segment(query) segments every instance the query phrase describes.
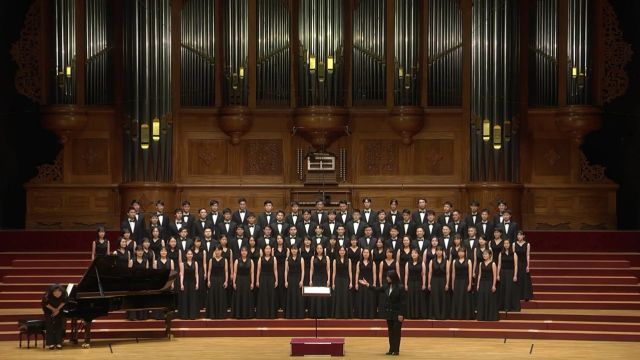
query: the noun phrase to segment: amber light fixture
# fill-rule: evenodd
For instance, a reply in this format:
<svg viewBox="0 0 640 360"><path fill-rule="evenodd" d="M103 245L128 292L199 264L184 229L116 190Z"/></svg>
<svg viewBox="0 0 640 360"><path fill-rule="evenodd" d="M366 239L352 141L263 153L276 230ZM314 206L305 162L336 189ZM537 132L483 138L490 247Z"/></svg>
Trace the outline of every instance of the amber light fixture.
<svg viewBox="0 0 640 360"><path fill-rule="evenodd" d="M493 148L496 150L500 150L502 147L502 131L501 126L496 124L493 128Z"/></svg>
<svg viewBox="0 0 640 360"><path fill-rule="evenodd" d="M154 118L152 124L152 138L154 142L158 142L160 139L160 131L161 133L160 124L160 119L158 118Z"/></svg>
<svg viewBox="0 0 640 360"><path fill-rule="evenodd" d="M334 57L331 55L330 54L327 58L327 70L329 74L332 74L334 69Z"/></svg>
<svg viewBox="0 0 640 360"><path fill-rule="evenodd" d="M149 131L149 125L145 123L140 125L140 143L141 149L145 150L149 149L150 140Z"/></svg>
<svg viewBox="0 0 640 360"><path fill-rule="evenodd" d="M482 138L484 142L488 142L490 140L491 132L491 124L489 119L485 118L483 121L482 126Z"/></svg>
<svg viewBox="0 0 640 360"><path fill-rule="evenodd" d="M310 54L309 59L309 67L310 73L314 73L316 69L316 57L314 54Z"/></svg>

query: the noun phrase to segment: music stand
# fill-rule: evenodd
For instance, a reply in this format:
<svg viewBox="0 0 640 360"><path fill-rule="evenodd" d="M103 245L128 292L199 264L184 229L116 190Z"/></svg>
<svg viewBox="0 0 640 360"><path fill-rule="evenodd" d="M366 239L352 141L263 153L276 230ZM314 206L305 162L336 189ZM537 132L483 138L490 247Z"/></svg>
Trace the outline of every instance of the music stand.
<svg viewBox="0 0 640 360"><path fill-rule="evenodd" d="M331 291L330 287L312 286L303 286L302 297L312 297L310 298L319 297L331 297ZM315 337L318 338L318 318L316 313L315 320Z"/></svg>
<svg viewBox="0 0 640 360"><path fill-rule="evenodd" d="M344 338L318 338L318 318L316 313L315 320L315 338L291 338L291 356L318 355L344 356ZM328 287L315 287L308 286L303 287L302 296L305 297L331 297L331 289Z"/></svg>

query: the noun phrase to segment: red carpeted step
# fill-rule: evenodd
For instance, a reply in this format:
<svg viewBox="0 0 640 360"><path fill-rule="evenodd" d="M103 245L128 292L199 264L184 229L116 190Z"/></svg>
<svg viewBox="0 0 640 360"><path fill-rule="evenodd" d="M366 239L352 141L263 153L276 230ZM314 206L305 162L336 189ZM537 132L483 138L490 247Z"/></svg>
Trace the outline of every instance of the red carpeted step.
<svg viewBox="0 0 640 360"><path fill-rule="evenodd" d="M580 276L571 276L565 275L559 276L555 276L543 275L545 276L532 275L532 280L535 290L535 284L539 283L554 284L616 284L639 285L639 279L634 276L606 276L594 275L590 276L586 275Z"/></svg>
<svg viewBox="0 0 640 360"><path fill-rule="evenodd" d="M581 301L571 300L567 301L553 300L530 300L532 301L522 303L522 308L525 309L595 309L618 310L640 310L640 302L636 301L625 302L621 301Z"/></svg>
<svg viewBox="0 0 640 360"><path fill-rule="evenodd" d="M556 260L560 261L569 260L623 260L629 261L631 266L640 266L640 252L531 252L531 260Z"/></svg>
<svg viewBox="0 0 640 360"><path fill-rule="evenodd" d="M558 292L548 292L536 291L534 294L536 300L552 300L567 301L571 300L584 301L636 301L640 302L640 294L624 293L614 293L600 292L596 293L582 292L578 293Z"/></svg>
<svg viewBox="0 0 640 360"><path fill-rule="evenodd" d="M40 284L45 283L61 283L59 284L78 283L81 279L83 275L56 274L54 273L50 275L7 275L2 278L3 283L11 284L28 283L36 283Z"/></svg>
<svg viewBox="0 0 640 360"><path fill-rule="evenodd" d="M549 292L604 292L627 293L640 293L640 285L628 285L590 284L536 284L534 286L534 291ZM0 289L2 289L1 284Z"/></svg>
<svg viewBox="0 0 640 360"><path fill-rule="evenodd" d="M587 267L592 268L626 268L630 267L630 261L626 260L571 260L557 259L543 260L535 258L531 260L530 268L546 267L565 268L583 268Z"/></svg>
<svg viewBox="0 0 640 360"><path fill-rule="evenodd" d="M41 283L19 284L21 283L15 284L10 284L0 283L0 292L32 292L37 291L43 293L47 290L51 283Z"/></svg>
<svg viewBox="0 0 640 360"><path fill-rule="evenodd" d="M88 267L74 267L68 266L63 268L61 267L17 267L12 266L8 267L0 267L0 276L9 275L45 275L50 273L63 272L65 274L82 276L86 271Z"/></svg>
<svg viewBox="0 0 640 360"><path fill-rule="evenodd" d="M585 275L608 276L635 276L636 272L631 268L591 268L587 267L583 268L568 268L548 267L544 268L538 267L536 268L531 268L530 273L534 276L553 276L557 275L564 276L578 276Z"/></svg>
<svg viewBox="0 0 640 360"><path fill-rule="evenodd" d="M28 300L32 300L41 299L43 295L43 292L0 292L0 300L13 300L17 301Z"/></svg>
<svg viewBox="0 0 640 360"><path fill-rule="evenodd" d="M65 259L62 261L58 259L54 260L48 259L26 260L22 259L17 259L12 261L12 266L17 267L56 267L60 268L69 267L82 267L86 269L91 263L91 259Z"/></svg>

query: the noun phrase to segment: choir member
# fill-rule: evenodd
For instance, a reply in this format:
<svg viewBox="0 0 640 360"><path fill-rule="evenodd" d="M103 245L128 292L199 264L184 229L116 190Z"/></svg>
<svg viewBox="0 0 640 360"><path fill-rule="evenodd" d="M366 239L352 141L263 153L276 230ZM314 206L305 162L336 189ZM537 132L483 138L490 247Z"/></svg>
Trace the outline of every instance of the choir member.
<svg viewBox="0 0 640 360"><path fill-rule="evenodd" d="M449 259L454 260L458 258L458 253L460 249L464 247L466 251L465 254L470 255L468 248L465 247L462 242L462 238L459 234L455 234L454 237L453 244L450 249L449 254Z"/></svg>
<svg viewBox="0 0 640 360"><path fill-rule="evenodd" d="M332 209L327 212L327 222L323 224L323 233L325 237L329 238L332 236L337 236L337 228L340 223L336 221L337 214L336 214L335 210Z"/></svg>
<svg viewBox="0 0 640 360"><path fill-rule="evenodd" d="M412 239L416 237L416 229L418 225L422 225L421 223L419 224L415 223L414 219L412 219L411 211L408 209L404 209L402 213L402 220L398 223L399 235L401 237L408 236Z"/></svg>
<svg viewBox="0 0 640 360"><path fill-rule="evenodd" d="M346 248L350 245L348 239L347 241L346 230L345 225L341 224L339 224L337 228L336 233L337 246Z"/></svg>
<svg viewBox="0 0 640 360"><path fill-rule="evenodd" d="M336 221L341 224L345 225L352 219L352 215L349 213L348 208L348 202L345 200L340 200L338 205L338 209Z"/></svg>
<svg viewBox="0 0 640 360"><path fill-rule="evenodd" d="M421 254L425 252L429 247L430 246L430 242L425 239L425 232L423 227L419 226L416 230L416 237L414 241L413 239L412 246L412 247L417 249L419 254Z"/></svg>
<svg viewBox="0 0 640 360"><path fill-rule="evenodd" d="M216 232L219 239L221 235L226 235L228 240L231 237L233 237L237 228L238 224L232 220L232 216L231 211L228 207L223 210L223 218L221 222L217 226Z"/></svg>
<svg viewBox="0 0 640 360"><path fill-rule="evenodd" d="M473 258L472 256L473 264L473 279L477 279L479 267L483 260L483 252L488 249L490 249L489 245L486 238L483 236L478 237L478 245L473 251Z"/></svg>
<svg viewBox="0 0 640 360"><path fill-rule="evenodd" d="M218 245L212 251L213 255L209 259L207 269L207 285L208 289L207 294L207 317L210 319L222 319L226 317L227 313L227 296L226 291L229 281L229 267L227 259L222 256L222 246Z"/></svg>
<svg viewBox="0 0 640 360"><path fill-rule="evenodd" d="M452 260L451 271L451 288L452 292L451 307L451 319L458 320L466 320L473 319L473 311L471 298L472 284L472 264L471 260L467 258L466 247L460 247L456 258Z"/></svg>
<svg viewBox="0 0 640 360"><path fill-rule="evenodd" d="M157 200L155 204L156 208L155 216L156 215L158 219L158 225L163 229L165 229L168 224L170 220L164 212L164 208L165 206L163 200ZM165 236L165 234L164 233L161 233L163 240Z"/></svg>
<svg viewBox="0 0 640 360"><path fill-rule="evenodd" d="M491 239L493 236L493 232L494 226L490 218L489 210L483 209L481 213L481 220L477 225L478 235L484 236L487 239Z"/></svg>
<svg viewBox="0 0 640 360"><path fill-rule="evenodd" d="M479 265L477 292L478 292L477 301L477 320L482 321L499 321L496 290L497 271L497 267L492 258L492 251L488 249L483 252L483 262Z"/></svg>
<svg viewBox="0 0 640 360"><path fill-rule="evenodd" d="M449 254L450 250L453 245L453 241L451 231L451 229L449 225L445 225L440 228L442 235L440 239L439 245L443 247L445 254Z"/></svg>
<svg viewBox="0 0 640 360"><path fill-rule="evenodd" d="M223 217L222 217L220 212L219 211L219 201L212 199L209 203L210 207L210 211L208 215L208 218L212 225L212 228L215 229L217 228L219 224L223 222ZM216 236L217 237L215 233L214 236Z"/></svg>
<svg viewBox="0 0 640 360"><path fill-rule="evenodd" d="M400 272L398 263L395 258L396 251L390 247L385 248L385 258L381 262L377 264L378 268L378 284L381 286L387 286L386 275L389 271L393 271L399 274ZM385 302L386 298L385 294L381 293L378 299L378 318L385 318L385 314L386 304Z"/></svg>
<svg viewBox="0 0 640 360"><path fill-rule="evenodd" d="M384 260L385 256L385 247L384 240L381 238L377 238L372 251L372 261L377 265L375 266L379 265L382 260ZM375 283L379 284L379 278L377 282ZM377 277L377 272L376 275Z"/></svg>
<svg viewBox="0 0 640 360"><path fill-rule="evenodd" d="M116 259L115 263L116 267L122 269L131 268L132 264L131 258L131 254L127 244L127 239L121 236L119 243L119 247L114 251L114 255L116 255Z"/></svg>
<svg viewBox="0 0 640 360"><path fill-rule="evenodd" d="M457 210L452 211L452 219L450 223L451 232L453 235L458 234L459 234L464 238L466 235L466 224L462 221L461 217L461 213Z"/></svg>
<svg viewBox="0 0 640 360"><path fill-rule="evenodd" d="M235 228L232 234L229 235L229 245L234 252L235 253L239 253L240 248L244 246L248 247L248 240L244 232L244 226L240 224L235 226Z"/></svg>
<svg viewBox="0 0 640 360"><path fill-rule="evenodd" d="M497 274L497 281L499 282L498 295L498 309L503 311L512 312L518 312L521 310L520 301L520 283L518 283L518 260L517 256L514 252L509 239L505 239L503 242L503 248L498 257Z"/></svg>
<svg viewBox="0 0 640 360"><path fill-rule="evenodd" d="M143 246L138 245L135 250L135 255L131 262L131 268L135 271L145 270L151 268L147 257L145 256ZM148 311L144 310L140 310L136 311L127 311L127 320L146 320L148 317Z"/></svg>
<svg viewBox="0 0 640 360"><path fill-rule="evenodd" d="M389 237L392 224L387 222L387 218L385 210L379 210L376 215L377 218L371 226L373 230L373 235L377 238L383 238L385 239Z"/></svg>
<svg viewBox="0 0 640 360"><path fill-rule="evenodd" d="M188 233L193 235L196 218L194 214L190 213L190 209L191 204L188 200L184 200L182 203L182 217L183 227L188 228L186 229L190 232Z"/></svg>
<svg viewBox="0 0 640 360"><path fill-rule="evenodd" d="M494 228L493 237L493 241L492 239L489 245L490 245L490 249L492 250L493 258L492 257L493 262L497 264L498 258L498 256L502 250L503 246L503 233L502 229L498 228Z"/></svg>
<svg viewBox="0 0 640 360"><path fill-rule="evenodd" d="M276 236L273 235L273 233L271 225L267 225L262 229L263 231L262 235L258 240L257 245L262 251L266 245L271 245L272 247L276 245L274 245L277 241L277 237L279 237L283 239L283 244L284 242L284 236L281 234L276 234Z"/></svg>
<svg viewBox="0 0 640 360"><path fill-rule="evenodd" d="M282 212L282 217L281 221L285 222L287 224L287 228L288 227L294 226L293 227L297 226L298 222L301 220L299 212L299 205L297 201L293 201L290 205L291 210L289 214L287 214L285 218L285 212Z"/></svg>
<svg viewBox="0 0 640 360"><path fill-rule="evenodd" d="M329 260L334 261L338 256L338 251L339 247L337 244L337 240L335 236L330 236L325 251L325 253L329 259Z"/></svg>
<svg viewBox="0 0 640 360"><path fill-rule="evenodd" d="M494 227L498 227L503 221L503 214L508 208L508 206L506 202L502 200L498 200L498 212L494 215L493 219L493 223Z"/></svg>
<svg viewBox="0 0 640 360"><path fill-rule="evenodd" d="M305 265L303 281L304 286L309 286L310 282L310 269L313 259L315 251L311 244L311 239L305 237L300 248L300 255L304 261L304 267ZM305 309L309 310L310 303L309 296L304 298Z"/></svg>
<svg viewBox="0 0 640 360"><path fill-rule="evenodd" d="M203 236L202 247L205 252L210 256L213 252L213 251L218 245L218 241L214 238L213 233L213 229L210 227L208 227L204 229Z"/></svg>
<svg viewBox="0 0 640 360"><path fill-rule="evenodd" d="M232 285L231 287L234 271L234 260L240 254L234 254L232 250L228 247L228 235L222 234L218 240L220 245L222 249L222 256L226 259L229 266L228 272L229 278L229 285L226 289L227 295L227 305L230 309L232 302L234 289Z"/></svg>
<svg viewBox="0 0 640 360"><path fill-rule="evenodd" d="M190 249L192 249L191 248L193 244L193 240L192 239L188 237L188 231L186 227L182 227L179 231L179 236L177 240L178 247L180 250L183 257L180 261L184 260L184 256L186 255L186 251Z"/></svg>
<svg viewBox="0 0 640 360"><path fill-rule="evenodd" d="M389 248L393 250L394 255L400 248L402 244L401 240L399 237L399 230L398 225L393 225L390 231L390 237L385 240L385 248Z"/></svg>
<svg viewBox="0 0 640 360"><path fill-rule="evenodd" d="M144 215L141 211L141 206L139 201L137 200L132 200L132 201L130 206L134 208L135 212L135 217L136 221L140 223L143 231L141 233L142 236L144 236L144 230L145 222Z"/></svg>
<svg viewBox="0 0 640 360"><path fill-rule="evenodd" d="M352 213L352 217L351 221L348 221L346 225L347 235L350 239L352 235L357 237L358 239L364 235L364 230L367 222L361 221L361 214L358 209L354 209Z"/></svg>
<svg viewBox="0 0 640 360"><path fill-rule="evenodd" d="M97 257L109 255L110 251L110 245L109 241L106 237L106 232L104 227L101 226L97 228L96 234L97 232L96 237L92 243L92 255L91 259L93 260Z"/></svg>
<svg viewBox="0 0 640 360"><path fill-rule="evenodd" d="M451 202L447 201L446 200L443 204L443 213L439 215L436 222L442 226L450 224L452 221L452 214L453 206Z"/></svg>
<svg viewBox="0 0 640 360"><path fill-rule="evenodd" d="M186 224L183 221L182 214L182 210L180 209L175 209L174 212L174 217L169 223L167 226L166 235L169 236L174 236L177 238L179 235L180 230L184 227L186 228Z"/></svg>
<svg viewBox="0 0 640 360"><path fill-rule="evenodd" d="M198 296L197 292L199 288L199 278L200 280L198 264L194 259L194 250L188 249L185 254L185 260L179 264L180 272L180 300L178 304L178 314L181 319L185 319L195 320L199 315Z"/></svg>
<svg viewBox="0 0 640 360"><path fill-rule="evenodd" d="M152 214L150 218L150 222L148 228L147 228L144 236L150 238L152 237L151 233L156 228L160 230L160 236L162 239L162 235L164 231L162 227L159 222L159 219L157 214Z"/></svg>
<svg viewBox="0 0 640 360"><path fill-rule="evenodd" d="M421 261L419 253L417 249L411 249L411 260L405 264L405 277L404 286L407 292L407 318L412 319L422 319L427 317L427 306L424 292L426 288L426 274L424 262Z"/></svg>
<svg viewBox="0 0 640 360"><path fill-rule="evenodd" d="M391 199L389 205L390 205L390 209L389 213L386 214L386 222L390 224L392 226L397 224L401 219L401 213L398 208L399 203L397 199Z"/></svg>
<svg viewBox="0 0 640 360"><path fill-rule="evenodd" d="M238 210L235 211L232 216L232 220L237 224L243 226L247 224L247 216L249 212L247 209L247 202L245 198L242 197L238 199Z"/></svg>
<svg viewBox="0 0 640 360"><path fill-rule="evenodd" d="M200 237L202 239L204 236L204 232L206 228L213 228L213 223L209 219L209 214L205 208L201 208L198 212L198 219L193 222L192 229L192 235Z"/></svg>
<svg viewBox="0 0 640 360"><path fill-rule="evenodd" d="M356 264L355 287L356 292L355 309L355 317L362 319L373 319L376 315L376 298L377 294L375 290L377 282L376 270L376 266L372 261L370 249L364 248L362 251L362 259Z"/></svg>
<svg viewBox="0 0 640 360"><path fill-rule="evenodd" d="M530 243L526 240L524 232L520 230L517 234L517 240L513 247L514 247L514 252L517 256L518 262L517 264L518 268L518 282L520 286L520 299L523 300L528 301L533 298L533 291L530 270L530 256L531 248Z"/></svg>
<svg viewBox="0 0 640 360"><path fill-rule="evenodd" d="M402 240L402 248L397 251L396 260L398 264L400 270L399 274L402 284L404 284L406 279L405 273L406 265L411 259L411 251L412 249L411 244L411 240L409 236L405 235Z"/></svg>
<svg viewBox="0 0 640 360"><path fill-rule="evenodd" d="M430 262L430 261L436 257L437 253L437 248L442 246L439 245L439 240L435 237L433 237L430 242L430 244L428 248L422 253L422 257L424 260L426 267ZM445 255L445 259L448 259L449 257Z"/></svg>
<svg viewBox="0 0 640 360"><path fill-rule="evenodd" d="M264 212L259 215L258 218L258 225L264 230L265 226L270 225L275 219L275 214L273 211L273 202L270 200L266 200L263 204L264 208Z"/></svg>
<svg viewBox="0 0 640 360"><path fill-rule="evenodd" d="M445 259L443 247L437 245L436 252L436 257L428 264L428 282L427 288L429 292L428 318L438 320L443 320L448 319L450 307L449 286L450 266L450 262Z"/></svg>
<svg viewBox="0 0 640 360"><path fill-rule="evenodd" d="M193 260L197 263L199 279L199 284L201 285L197 291L198 309L202 309L205 307L207 295L207 287L203 285L206 284L208 271L207 270L207 260L208 256L206 251L202 247L202 241L199 237L195 237L192 248L193 256Z"/></svg>
<svg viewBox="0 0 640 360"><path fill-rule="evenodd" d="M160 250L161 248L166 246L164 239L162 239L161 234L161 229L156 227L157 228L152 228L151 233L150 248L153 252L155 256L153 257L157 260L160 256Z"/></svg>
<svg viewBox="0 0 640 360"><path fill-rule="evenodd" d="M305 268L305 262L299 254L299 250L296 246L289 249L289 255L285 267L285 281L286 295L285 318L290 319L303 319L305 314L304 300L302 296L303 281Z"/></svg>
<svg viewBox="0 0 640 360"><path fill-rule="evenodd" d="M366 224L364 230L364 234L359 240L359 246L364 249L365 248L372 250L374 246L376 239L373 235L373 231L371 225Z"/></svg>
<svg viewBox="0 0 640 360"><path fill-rule="evenodd" d="M173 236L171 236L168 241L167 257L172 261L174 269L180 270L179 266L181 262L182 256L181 250L177 247L177 239ZM176 304L179 304L180 298L179 294L180 284L180 278L176 277L174 281L173 288L175 292L175 296Z"/></svg>
<svg viewBox="0 0 640 360"><path fill-rule="evenodd" d="M149 239L145 237L142 241L143 255L143 257L147 260L149 267L149 268L153 268L154 263L156 258L155 253L151 250L150 246L151 244Z"/></svg>
<svg viewBox="0 0 640 360"><path fill-rule="evenodd" d="M143 226L136 218L137 213L134 207L129 207L127 214L127 218L122 222L121 227L123 230L126 229L130 232L132 241L135 241L136 245L141 245L141 240L144 235L144 231Z"/></svg>
<svg viewBox="0 0 640 360"><path fill-rule="evenodd" d="M315 204L316 207L313 216L313 221L317 224L323 224L327 222L327 214L325 210L324 209L324 200L318 199Z"/></svg>
<svg viewBox="0 0 640 360"><path fill-rule="evenodd" d="M375 223L376 218L375 218L373 209L371 208L372 202L370 198L366 197L362 199L363 208L361 212L362 218L362 219L365 223L371 225Z"/></svg>
<svg viewBox="0 0 640 360"><path fill-rule="evenodd" d="M481 219L481 215L479 211L479 209L480 203L476 200L472 200L469 204L469 212L466 217L465 216L464 223L468 226L472 226L470 225L478 226L479 223L480 225Z"/></svg>
<svg viewBox="0 0 640 360"><path fill-rule="evenodd" d="M511 210L506 209L503 213L503 221L500 225L496 226L502 230L502 234L504 239L510 239L511 244L515 243L518 230L518 224L510 219L512 215Z"/></svg>
<svg viewBox="0 0 640 360"><path fill-rule="evenodd" d="M310 273L310 286L330 287L331 283L329 278L331 262L324 253L324 247L320 244L315 244L315 254L311 260ZM312 297L310 303L310 316L316 318L325 318L330 315L329 302L329 297Z"/></svg>
<svg viewBox="0 0 640 360"><path fill-rule="evenodd" d="M296 226L294 225L290 225L289 223L285 222L285 213L281 210L276 213L276 221L271 224L271 226L273 230L273 234L276 235L280 234L286 237L289 233L289 228L294 227L292 228L296 228Z"/></svg>
<svg viewBox="0 0 640 360"><path fill-rule="evenodd" d="M247 223L244 227L245 230L245 234L247 234L247 236L251 236L255 238L255 239L259 239L262 235L262 228L260 225L256 224L256 218L254 214L250 212L247 217Z"/></svg>
<svg viewBox="0 0 640 360"><path fill-rule="evenodd" d="M176 267L172 259L168 258L168 253L167 248L163 246L159 251L159 255L155 263L155 268L159 270L168 270L171 272L175 271ZM152 317L157 320L164 320L165 316L162 310L153 310L152 313ZM173 291L175 283L170 286Z"/></svg>
<svg viewBox="0 0 640 360"><path fill-rule="evenodd" d="M55 284L50 287L44 295L42 299L42 307L44 314L45 321L46 339L45 343L50 351L56 348L61 350L65 331L65 323L62 310L67 301L66 291L59 285Z"/></svg>
<svg viewBox="0 0 640 360"><path fill-rule="evenodd" d="M318 245L318 244L325 248L327 247L328 238L324 236L324 230L321 224L315 224L314 226L312 238L312 243L314 247Z"/></svg>
<svg viewBox="0 0 640 360"><path fill-rule="evenodd" d="M308 237L312 238L314 235L314 231L316 227L317 223L312 219L311 211L308 209L303 209L303 220L298 223L296 227L292 227L297 229L296 235L297 233L301 237ZM291 227L288 229L291 230Z"/></svg>
<svg viewBox="0 0 640 360"><path fill-rule="evenodd" d="M275 301L276 309L285 309L286 301L285 274L285 266L287 257L289 253L289 249L285 246L283 236L278 236L273 247L273 255L277 263L277 276L278 274L277 283L275 297Z"/></svg>
<svg viewBox="0 0 640 360"><path fill-rule="evenodd" d="M338 255L333 263L332 280L332 284L333 318L340 319L352 318L352 303L351 290L353 286L352 277L352 265L351 261L347 256L346 248L342 247L338 247Z"/></svg>
<svg viewBox="0 0 640 360"><path fill-rule="evenodd" d="M425 237L429 239L434 236L439 237L443 236L442 229L443 226L437 223L436 220L435 212L431 210L427 210L427 222L422 226L425 230ZM446 256L447 248L443 248Z"/></svg>
<svg viewBox="0 0 640 360"><path fill-rule="evenodd" d="M302 244L302 238L307 238L309 238L304 236L302 237L298 234L298 228L294 227L289 227L287 230L288 234L285 238L285 243L289 247L295 246L296 247L300 247ZM301 222L299 225L302 224Z"/></svg>
<svg viewBox="0 0 640 360"><path fill-rule="evenodd" d="M254 288L254 263L249 257L248 247L244 246L240 249L238 258L234 260L233 283L234 292L232 312L234 318L239 319L247 319L253 317L254 299L252 292Z"/></svg>
<svg viewBox="0 0 640 360"><path fill-rule="evenodd" d="M278 285L278 275L277 262L272 253L272 247L268 244L263 251L263 255L256 261L257 265L257 273L255 286L258 290L258 293L256 305L256 318L265 319L275 319L276 315L275 293L275 289Z"/></svg>

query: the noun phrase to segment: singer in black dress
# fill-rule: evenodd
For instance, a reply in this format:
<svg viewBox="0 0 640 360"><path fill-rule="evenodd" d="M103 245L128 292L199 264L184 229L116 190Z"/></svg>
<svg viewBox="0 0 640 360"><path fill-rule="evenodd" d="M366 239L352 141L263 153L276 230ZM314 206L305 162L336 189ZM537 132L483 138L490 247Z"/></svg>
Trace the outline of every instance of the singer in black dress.
<svg viewBox="0 0 640 360"><path fill-rule="evenodd" d="M321 243L315 246L315 255L312 259L312 264L310 268L312 281L310 283L311 286L330 287L329 272L330 274L330 260L324 254L324 249ZM311 298L310 305L310 317L317 318L325 318L330 315L329 302L330 298L322 296L316 296Z"/></svg>
<svg viewBox="0 0 640 360"><path fill-rule="evenodd" d="M173 236L171 236L168 241L167 256L173 263L175 269L179 272L180 270L180 264L182 258L181 251L177 246L177 239ZM176 305L177 309L179 306L180 298L179 294L180 288L180 277L177 275L173 285Z"/></svg>
<svg viewBox="0 0 640 360"><path fill-rule="evenodd" d="M208 287L207 306L207 317L210 319L222 319L227 317L227 304L226 289L229 283L229 275L227 259L222 256L222 247L219 245L213 249L213 256L210 257L207 269L208 270L207 283Z"/></svg>
<svg viewBox="0 0 640 360"><path fill-rule="evenodd" d="M192 248L194 261L198 264L199 282L202 286L199 286L197 292L198 308L202 310L205 306L207 297L207 286L203 286L207 283L206 279L207 273L207 261L206 263L207 256L206 252L202 247L202 241L199 237L195 237L194 242Z"/></svg>
<svg viewBox="0 0 640 360"><path fill-rule="evenodd" d="M357 265L356 276L356 292L355 317L362 319L371 319L376 317L376 302L377 294L375 290L376 286L376 267L371 258L371 251L367 248L362 249L362 258Z"/></svg>
<svg viewBox="0 0 640 360"><path fill-rule="evenodd" d="M106 237L106 232L104 227L98 227L96 239L92 242L92 260L100 256L106 256L110 251L110 245L108 240Z"/></svg>
<svg viewBox="0 0 640 360"><path fill-rule="evenodd" d="M288 249L284 244L284 240L282 236L276 236L276 244L273 250L273 255L276 260L277 264L277 271L278 277L277 282L277 286L275 290L275 303L276 309L285 309L286 300L285 275L285 267L286 261L288 254Z"/></svg>
<svg viewBox="0 0 640 360"><path fill-rule="evenodd" d="M248 256L248 249L244 245L241 249L239 258L235 260L234 269L234 279L233 283L235 291L234 290L233 307L233 317L237 319L246 319L254 317L254 307L252 291L254 287L254 265L252 261Z"/></svg>
<svg viewBox="0 0 640 360"><path fill-rule="evenodd" d="M405 275L406 265L411 259L411 240L409 236L404 236L402 242L402 248L397 251L396 260L398 264L400 272L399 273L400 280L403 285L405 284Z"/></svg>
<svg viewBox="0 0 640 360"><path fill-rule="evenodd" d="M448 293L449 287L449 263L444 257L444 249L439 245L436 249L436 258L429 263L428 280L428 290L430 293L429 300L428 319L444 320L448 318L450 307L450 297Z"/></svg>
<svg viewBox="0 0 640 360"><path fill-rule="evenodd" d="M239 254L234 254L232 250L228 246L228 238L226 234L221 234L218 240L220 245L222 248L222 257L226 259L229 266L228 270L228 274L229 278L228 281L228 285L226 289L227 299L227 304L229 310L233 302L233 296L234 292L233 281L234 270L235 258L239 256Z"/></svg>
<svg viewBox="0 0 640 360"><path fill-rule="evenodd" d="M256 285L258 289L258 294L256 306L256 318L265 319L274 319L276 316L275 293L275 288L278 284L277 283L278 274L277 273L277 261L272 255L272 247L267 244L263 250L263 255L258 261L258 265Z"/></svg>
<svg viewBox="0 0 640 360"><path fill-rule="evenodd" d="M194 259L194 252L190 249L186 251L185 260L180 265L180 280L181 284L180 289L180 300L178 308L178 313L180 318L194 320L199 317L198 295L197 291L199 287L199 271L198 264Z"/></svg>
<svg viewBox="0 0 640 360"><path fill-rule="evenodd" d="M159 259L160 257L160 249L165 246L165 242L161 237L161 232L159 227L155 227L151 229L150 250L154 253L155 257L155 259Z"/></svg>
<svg viewBox="0 0 640 360"><path fill-rule="evenodd" d="M287 259L285 266L285 281L286 295L285 318L290 319L302 319L305 315L304 300L302 296L302 292L303 282L302 278L304 273L304 260L300 257L298 248L294 246L289 249L289 256Z"/></svg>
<svg viewBox="0 0 640 360"><path fill-rule="evenodd" d="M131 254L127 246L127 241L125 238L121 238L119 242L119 248L113 252L116 257L115 264L117 268L124 269L132 267Z"/></svg>
<svg viewBox="0 0 640 360"><path fill-rule="evenodd" d="M358 244L358 240L355 236L351 236L350 241L349 247L347 249L347 256L350 260L352 265L352 271L351 276L353 285L350 291L351 295L352 303L352 314L355 314L355 309L357 296L356 285L358 283L358 279L356 277L357 265L361 258L362 254L362 250Z"/></svg>
<svg viewBox="0 0 640 360"><path fill-rule="evenodd" d="M451 270L452 272L451 280L452 288L451 313L451 319L456 320L465 320L474 319L471 299L472 273L472 261L466 257L466 247L461 247L458 251L458 258L452 260Z"/></svg>
<svg viewBox="0 0 640 360"><path fill-rule="evenodd" d="M513 312L518 312L521 310L520 301L520 283L518 283L518 261L517 257L514 253L509 239L503 241L504 247L498 258L498 279L499 283L498 294L498 309L502 311Z"/></svg>
<svg viewBox="0 0 640 360"><path fill-rule="evenodd" d="M160 270L164 270L175 271L174 262L167 257L168 253L166 248L163 246L159 251L159 256L156 261L156 269ZM165 320L164 312L161 310L153 310L152 313L152 317L157 320ZM173 283L172 285L172 291L173 289Z"/></svg>
<svg viewBox="0 0 640 360"><path fill-rule="evenodd" d="M333 318L340 319L352 318L352 302L350 290L353 286L352 281L351 260L346 255L346 250L343 246L338 249L338 256L333 263L333 277L332 286L333 294L332 298L333 304L332 308L333 312Z"/></svg>
<svg viewBox="0 0 640 360"><path fill-rule="evenodd" d="M496 285L497 277L497 266L492 260L492 254L490 249L483 251L483 262L479 265L477 292L477 320L482 321L498 321L499 317L497 303Z"/></svg>
<svg viewBox="0 0 640 360"><path fill-rule="evenodd" d="M138 245L135 250L135 256L132 260L132 265L131 267L133 271L137 271L149 269L150 265L148 259L144 254L143 246ZM149 312L146 310L139 310L135 311L127 311L127 316L128 320L144 320L148 319Z"/></svg>
<svg viewBox="0 0 640 360"><path fill-rule="evenodd" d="M502 230L498 228L494 229L494 239L490 241L490 247L492 251L493 256L492 261L497 264L499 255L502 250L503 247Z"/></svg>
<svg viewBox="0 0 640 360"><path fill-rule="evenodd" d="M398 264L395 258L395 252L393 248L386 248L385 251L385 259L378 263L378 283L381 287L387 285L387 278L386 274L390 271L394 271L399 274ZM378 298L378 318L382 319L386 319L386 299L387 295L380 291Z"/></svg>
<svg viewBox="0 0 640 360"><path fill-rule="evenodd" d="M305 237L299 252L302 259L304 259L304 265L305 267L303 275L303 286L309 286L310 282L310 269L314 254L315 251L311 244L312 243L311 238ZM306 311L310 310L310 297L303 297Z"/></svg>
<svg viewBox="0 0 640 360"><path fill-rule="evenodd" d="M406 276L404 289L405 288L407 292L407 313L406 315L408 319L423 319L427 317L427 307L425 295L426 284L425 281L425 266L419 255L418 249L412 249L411 254L411 259L405 266L405 272Z"/></svg>
<svg viewBox="0 0 640 360"><path fill-rule="evenodd" d="M517 236L517 240L514 246L514 252L517 256L518 262L517 261L518 271L518 282L520 286L520 299L527 301L534 298L531 276L529 269L530 261L529 262L531 247L526 239L523 231L518 231Z"/></svg>

